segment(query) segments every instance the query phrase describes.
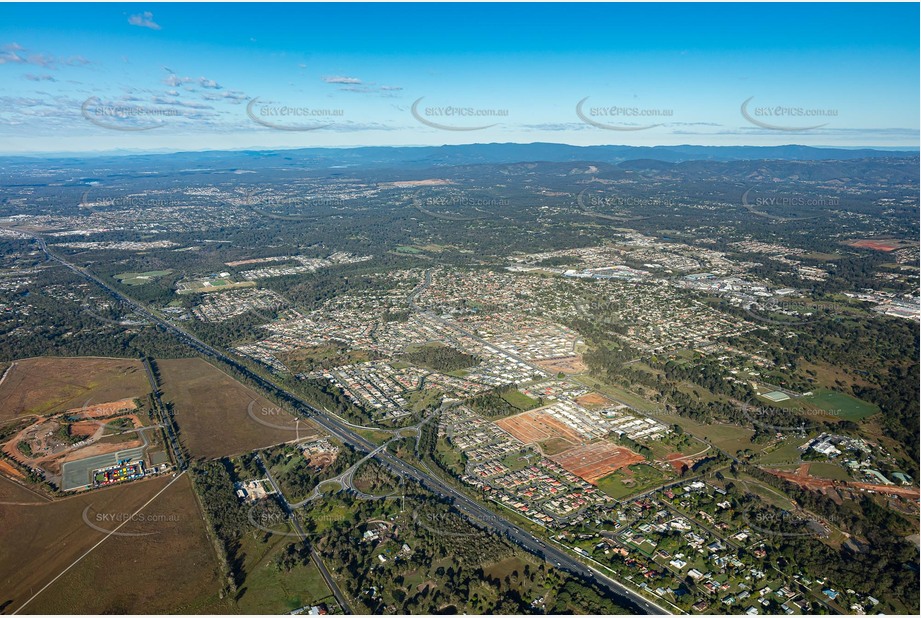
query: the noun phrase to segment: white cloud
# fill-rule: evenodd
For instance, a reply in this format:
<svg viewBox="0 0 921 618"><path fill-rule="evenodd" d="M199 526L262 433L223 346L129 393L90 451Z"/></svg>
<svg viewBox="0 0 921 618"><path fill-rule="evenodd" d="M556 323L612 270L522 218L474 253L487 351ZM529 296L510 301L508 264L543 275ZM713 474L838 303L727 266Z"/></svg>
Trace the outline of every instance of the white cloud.
<svg viewBox="0 0 921 618"><path fill-rule="evenodd" d="M163 83L173 88L192 82L192 78L188 77L180 77L174 73L170 72L168 76L164 78Z"/></svg>
<svg viewBox="0 0 921 618"><path fill-rule="evenodd" d="M325 76L322 78L324 82L332 84L360 84L363 82L358 78L343 76Z"/></svg>
<svg viewBox="0 0 921 618"><path fill-rule="evenodd" d="M154 30L161 30L161 26L153 21L153 14L149 10L142 13L130 16L128 20L129 25L148 28Z"/></svg>
<svg viewBox="0 0 921 618"><path fill-rule="evenodd" d="M26 59L21 56L14 51L9 51L0 53L0 65L10 63L25 63Z"/></svg>

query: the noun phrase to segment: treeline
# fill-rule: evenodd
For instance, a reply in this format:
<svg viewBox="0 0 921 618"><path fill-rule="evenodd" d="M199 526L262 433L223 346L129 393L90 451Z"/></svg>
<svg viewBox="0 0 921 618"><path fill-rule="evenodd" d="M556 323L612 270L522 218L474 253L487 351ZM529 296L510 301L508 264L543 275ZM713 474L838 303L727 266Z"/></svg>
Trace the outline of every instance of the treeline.
<svg viewBox="0 0 921 618"><path fill-rule="evenodd" d="M435 344L433 345L426 345L404 353L401 358L407 362L441 372L449 372L472 367L480 363L481 359L474 355L465 353L447 345Z"/></svg>
<svg viewBox="0 0 921 618"><path fill-rule="evenodd" d="M492 417L509 416L530 409L534 407L519 408L508 401L503 395L509 394L513 392L517 393L517 385L513 384L502 387L495 387L477 395L467 400L466 403L473 411L483 416ZM539 407L543 405L543 399L539 398L535 407Z"/></svg>
<svg viewBox="0 0 921 618"><path fill-rule="evenodd" d="M872 402L881 408L885 433L904 446L910 473L917 478L919 459L919 400L921 396L921 367L919 363L919 324L909 320L881 316L856 319L837 317L805 322L797 327L798 337L788 338L781 333L766 329L758 332L758 337L768 343L768 349L786 348L787 354L810 363L825 363L845 370L856 377L850 391L854 396ZM842 390L848 386L842 382L836 385Z"/></svg>
<svg viewBox="0 0 921 618"><path fill-rule="evenodd" d="M190 470L211 534L211 538L221 564L224 583L224 593L235 595L245 576L242 567L243 559L240 553L240 538L252 526L247 520L246 512L240 508L238 499L234 491L232 478L227 463L222 460L195 463Z"/></svg>

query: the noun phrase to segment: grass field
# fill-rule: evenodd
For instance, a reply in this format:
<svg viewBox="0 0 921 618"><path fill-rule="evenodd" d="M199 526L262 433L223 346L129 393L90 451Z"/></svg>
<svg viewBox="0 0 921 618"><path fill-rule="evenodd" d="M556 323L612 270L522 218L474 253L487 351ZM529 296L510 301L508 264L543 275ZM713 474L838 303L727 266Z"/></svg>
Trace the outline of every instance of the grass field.
<svg viewBox="0 0 921 618"><path fill-rule="evenodd" d="M222 608L215 605L219 585L213 551L205 536L201 517L187 478L182 477L118 532L153 533L142 536L113 535L28 605L24 613L115 613L220 612ZM37 498L25 505L0 504L0 585L0 606L5 614L14 611L105 536L105 532L93 529L87 522L107 531L115 528L168 484L171 478L164 477L107 488L43 504ZM181 552L181 565L176 560Z"/></svg>
<svg viewBox="0 0 921 618"><path fill-rule="evenodd" d="M137 273L135 272L127 272L114 275L114 278L118 280L122 284L134 286L145 285L153 280L167 275L171 273L171 270L162 270L160 271L150 271Z"/></svg>
<svg viewBox="0 0 921 618"><path fill-rule="evenodd" d="M243 288L255 287L256 283L253 281L234 282L228 279L213 279L205 281L194 281L181 284L181 288L177 290L177 294L206 293L217 292Z"/></svg>
<svg viewBox="0 0 921 618"><path fill-rule="evenodd" d="M617 499L622 499L659 485L667 481L668 477L662 471L645 464L630 465L629 469L622 469L599 480L597 484L598 489Z"/></svg>
<svg viewBox="0 0 921 618"><path fill-rule="evenodd" d="M296 431L295 418L273 403L203 360L196 359L157 360L162 380L163 401L173 403L176 420L180 429L180 438L194 458L207 459L233 455L301 438L321 435L315 424L301 419Z"/></svg>
<svg viewBox="0 0 921 618"><path fill-rule="evenodd" d="M80 407L87 403L95 404L117 400L146 396L150 389L140 362L136 360L88 357L74 358L57 358L39 357L16 361L0 387L0 422L26 414L46 415Z"/></svg>
<svg viewBox="0 0 921 618"><path fill-rule="evenodd" d="M758 463L767 465L785 463L795 463L799 461L801 455L798 448L807 440L794 437L788 437L772 451L763 455L758 459Z"/></svg>
<svg viewBox="0 0 921 618"><path fill-rule="evenodd" d="M504 392L501 397L511 405L521 411L526 411L538 407L539 402L515 389L511 389Z"/></svg>
<svg viewBox="0 0 921 618"><path fill-rule="evenodd" d="M810 475L817 478L845 481L853 480L845 469L836 464L824 462L815 462L810 464L809 471Z"/></svg>
<svg viewBox="0 0 921 618"><path fill-rule="evenodd" d="M307 605L313 605L323 602L334 602L332 595L317 567L312 561L307 566L299 565L287 571L275 567L274 561L295 538L279 534L265 534L259 532L245 535L240 546L243 554L243 569L246 574L237 603L238 610L247 614L283 614Z"/></svg>
<svg viewBox="0 0 921 618"><path fill-rule="evenodd" d="M826 411L831 415L842 420L857 421L877 413L879 409L874 405L840 392L824 389L816 391L814 395L802 399Z"/></svg>
<svg viewBox="0 0 921 618"><path fill-rule="evenodd" d="M748 475L740 474L739 479L742 483L745 489L758 496L770 505L779 508L787 510L791 510L795 508L793 503L790 498L778 490L764 484Z"/></svg>
<svg viewBox="0 0 921 618"><path fill-rule="evenodd" d="M755 430L733 425L719 423L703 424L687 418L673 415L649 414L667 424L679 424L686 432L698 437L704 438L716 446L733 454L740 450L749 449L753 451L759 451L762 447L751 442L750 439Z"/></svg>
<svg viewBox="0 0 921 618"><path fill-rule="evenodd" d="M42 593L28 608L30 612L96 614L131 613L205 613L233 611L219 596L220 587L217 559L206 534L189 478L184 474L133 520L120 529L119 533L143 534L145 536L112 536ZM95 525L106 530L115 529L121 522L99 521L100 515L124 513L126 517L137 509L116 504L102 510L92 497L102 492L87 495L92 505L86 517ZM151 496L162 488L168 479L144 482ZM78 514L77 523L82 532L90 532L101 537L101 533L89 529Z"/></svg>

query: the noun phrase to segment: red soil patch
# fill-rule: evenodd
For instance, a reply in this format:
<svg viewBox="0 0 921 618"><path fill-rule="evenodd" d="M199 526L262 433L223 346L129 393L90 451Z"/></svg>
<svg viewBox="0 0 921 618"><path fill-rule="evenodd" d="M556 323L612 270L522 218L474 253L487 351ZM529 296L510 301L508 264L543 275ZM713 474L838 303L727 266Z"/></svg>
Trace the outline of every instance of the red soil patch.
<svg viewBox="0 0 921 618"><path fill-rule="evenodd" d="M79 421L72 424L70 428L70 435L75 436L91 436L95 434L99 427L99 423L94 421Z"/></svg>
<svg viewBox="0 0 921 618"><path fill-rule="evenodd" d="M644 457L626 448L613 445L608 442L603 441L573 448L550 458L568 471L593 484L597 484L598 480L620 469L644 461Z"/></svg>
<svg viewBox="0 0 921 618"><path fill-rule="evenodd" d="M561 438L575 444L581 443L582 439L574 430L550 415L537 409L496 421L496 425L507 431L522 442L529 444L550 440L554 438Z"/></svg>
<svg viewBox="0 0 921 618"><path fill-rule="evenodd" d="M551 373L578 374L586 371L587 365L583 362L582 357L578 355L555 358L536 361L535 364Z"/></svg>
<svg viewBox="0 0 921 618"><path fill-rule="evenodd" d="M0 473L9 477L19 479L25 479L25 476L22 471L3 459L0 459Z"/></svg>
<svg viewBox="0 0 921 618"><path fill-rule="evenodd" d="M875 240L865 239L846 242L847 245L857 248L865 248L885 252L890 252L900 248L901 244L897 241L889 240Z"/></svg>
<svg viewBox="0 0 921 618"><path fill-rule="evenodd" d="M811 477L804 477L797 474L775 469L764 469L769 473L792 482L803 488L827 492L830 488L848 488L875 492L883 494L896 495L916 500L921 498L921 492L918 488L871 484L858 482L848 482L823 479L818 479Z"/></svg>
<svg viewBox="0 0 921 618"><path fill-rule="evenodd" d="M681 474L688 470L693 461L691 461L681 454L682 453L671 453L666 456L666 461L672 466L676 473Z"/></svg>
<svg viewBox="0 0 921 618"><path fill-rule="evenodd" d="M598 393L591 392L576 398L577 403L582 406L589 409L595 409L607 407L613 404L614 402L602 395Z"/></svg>

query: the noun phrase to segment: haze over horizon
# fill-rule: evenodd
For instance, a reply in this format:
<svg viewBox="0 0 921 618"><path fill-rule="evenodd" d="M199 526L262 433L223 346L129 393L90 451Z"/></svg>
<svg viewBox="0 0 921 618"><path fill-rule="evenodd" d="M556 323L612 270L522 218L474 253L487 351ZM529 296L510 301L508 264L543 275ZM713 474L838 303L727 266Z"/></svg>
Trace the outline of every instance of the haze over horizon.
<svg viewBox="0 0 921 618"><path fill-rule="evenodd" d="M667 12L654 5L537 5L523 13L508 5L249 5L104 4L88 6L4 4L0 11L0 74L3 154L148 152L542 142L582 145L673 146L677 145L766 146L795 144L836 148L917 148L919 143L918 4L863 5L669 5Z"/></svg>

